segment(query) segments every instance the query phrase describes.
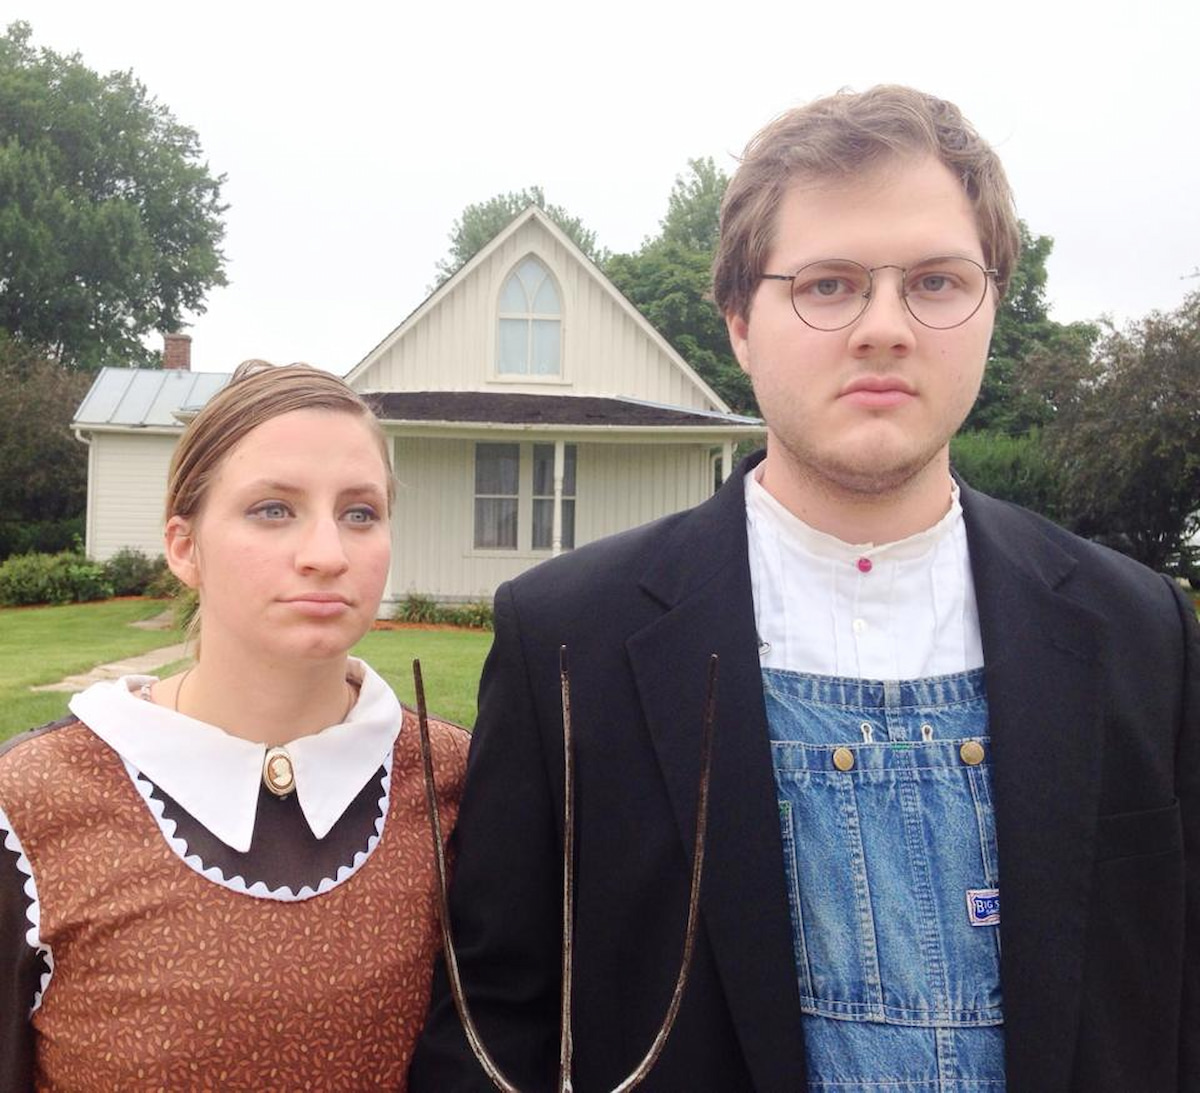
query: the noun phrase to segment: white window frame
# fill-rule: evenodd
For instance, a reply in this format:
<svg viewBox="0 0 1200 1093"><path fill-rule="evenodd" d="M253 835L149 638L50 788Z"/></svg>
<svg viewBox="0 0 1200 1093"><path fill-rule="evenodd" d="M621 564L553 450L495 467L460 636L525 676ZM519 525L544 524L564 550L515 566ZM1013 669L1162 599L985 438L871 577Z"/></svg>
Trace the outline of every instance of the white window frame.
<svg viewBox="0 0 1200 1093"><path fill-rule="evenodd" d="M566 325L565 316L567 309L563 286L549 262L535 252L531 251L524 254L510 266L500 282L496 298L495 321L493 325L492 380L505 383L562 385L566 383ZM533 322L558 322L558 370L550 373L518 372L502 371L500 363L503 321L524 321L526 325L526 369L532 364ZM533 301L529 301L530 311L502 311L501 304L507 285L524 263L530 260L536 262L542 269L558 300L559 311L555 314L532 311Z"/></svg>
<svg viewBox="0 0 1200 1093"><path fill-rule="evenodd" d="M520 557L541 558L556 556L566 550L574 549L578 534L579 446L576 442L559 439L530 441L477 440L473 442L472 453L471 547L468 555L483 557ZM477 501L491 499L511 499L514 495L484 494L474 493L480 445L517 445L519 453L518 479L516 545L499 547L478 546L479 530ZM534 494L534 445L552 445L554 449L553 494ZM550 546L533 548L533 516L534 500L549 500L554 502ZM574 504L573 542L563 544L562 515L564 501ZM575 494L564 494L567 446L574 448L575 472Z"/></svg>

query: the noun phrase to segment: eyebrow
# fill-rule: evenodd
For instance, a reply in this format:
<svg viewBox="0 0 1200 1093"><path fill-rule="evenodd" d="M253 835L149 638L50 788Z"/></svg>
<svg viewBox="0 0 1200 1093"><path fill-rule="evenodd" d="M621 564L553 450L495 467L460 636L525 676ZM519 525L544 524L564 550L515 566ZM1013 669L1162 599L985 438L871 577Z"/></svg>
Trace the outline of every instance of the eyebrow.
<svg viewBox="0 0 1200 1093"><path fill-rule="evenodd" d="M260 493L264 492L291 495L306 492L303 486L276 479L259 479L246 484L244 491L250 493ZM386 496L386 488L378 484L368 482L358 483L338 491L339 496L357 496L380 497Z"/></svg>
<svg viewBox="0 0 1200 1093"><path fill-rule="evenodd" d="M972 255L963 248L950 248L948 249L932 249L906 264L898 262L882 264L886 266L897 266L907 269L931 259L952 257L968 259L983 264L985 258ZM806 266L831 261L854 261L868 268L882 268L878 266L873 267L859 259L852 258L846 254L824 254L812 258L802 259L785 267L796 273Z"/></svg>

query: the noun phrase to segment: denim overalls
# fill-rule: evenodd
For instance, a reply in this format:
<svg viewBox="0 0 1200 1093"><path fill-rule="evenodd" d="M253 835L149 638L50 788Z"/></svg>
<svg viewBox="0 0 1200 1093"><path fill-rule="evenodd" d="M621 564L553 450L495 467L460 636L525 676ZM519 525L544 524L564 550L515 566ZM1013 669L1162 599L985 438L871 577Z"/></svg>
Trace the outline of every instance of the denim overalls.
<svg viewBox="0 0 1200 1093"><path fill-rule="evenodd" d="M764 667L762 675L777 788L810 1089L824 1093L1000 1093L1004 1088L1003 1037L999 969L999 878L990 779L990 747L982 669L914 681L851 680Z"/></svg>

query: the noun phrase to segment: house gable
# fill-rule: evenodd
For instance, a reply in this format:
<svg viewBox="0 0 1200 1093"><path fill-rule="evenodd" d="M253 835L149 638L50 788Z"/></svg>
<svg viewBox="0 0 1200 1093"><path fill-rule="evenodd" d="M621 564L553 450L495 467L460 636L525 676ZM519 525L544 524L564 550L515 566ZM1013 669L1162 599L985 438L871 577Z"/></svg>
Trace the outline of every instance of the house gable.
<svg viewBox="0 0 1200 1093"><path fill-rule="evenodd" d="M610 397L621 396L700 411L728 411L728 407L565 234L541 210L531 206L439 288L346 376L348 382L360 392L478 391ZM528 377L498 374L497 366L501 293L507 279L529 255L547 268L561 305L561 369L557 375Z"/></svg>

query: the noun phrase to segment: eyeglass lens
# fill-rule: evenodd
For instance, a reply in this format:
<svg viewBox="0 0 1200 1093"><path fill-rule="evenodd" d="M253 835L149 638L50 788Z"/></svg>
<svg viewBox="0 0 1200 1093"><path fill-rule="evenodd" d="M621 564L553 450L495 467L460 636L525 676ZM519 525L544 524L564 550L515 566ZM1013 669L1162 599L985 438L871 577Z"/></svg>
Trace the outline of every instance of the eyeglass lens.
<svg viewBox="0 0 1200 1093"><path fill-rule="evenodd" d="M935 329L947 329L961 324L971 317L982 303L987 290L987 272L971 259L950 256L930 258L905 271L901 293L909 312L922 324ZM812 263L802 268L792 280L792 302L797 315L808 325L820 330L835 330L850 325L867 309L873 290L873 274L868 268L852 260L833 259Z"/></svg>

